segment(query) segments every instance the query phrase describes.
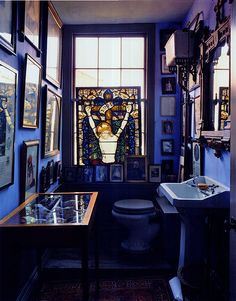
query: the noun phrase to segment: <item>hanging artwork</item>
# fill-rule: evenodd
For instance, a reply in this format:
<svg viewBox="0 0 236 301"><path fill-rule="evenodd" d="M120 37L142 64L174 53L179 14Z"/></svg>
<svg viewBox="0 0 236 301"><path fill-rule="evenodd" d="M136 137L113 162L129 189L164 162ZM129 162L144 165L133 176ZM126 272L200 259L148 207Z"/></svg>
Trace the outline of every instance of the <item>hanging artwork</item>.
<svg viewBox="0 0 236 301"><path fill-rule="evenodd" d="M78 137L78 160L80 165L95 165L105 163L120 163L125 161L125 155L139 155L140 149L140 87L120 87L118 88L77 88L77 107L78 129L77 133Z"/></svg>
<svg viewBox="0 0 236 301"><path fill-rule="evenodd" d="M4 188L9 185L13 184L14 176L14 150L15 128L15 112L16 94L17 74L15 70L4 63L0 62L0 189Z"/></svg>

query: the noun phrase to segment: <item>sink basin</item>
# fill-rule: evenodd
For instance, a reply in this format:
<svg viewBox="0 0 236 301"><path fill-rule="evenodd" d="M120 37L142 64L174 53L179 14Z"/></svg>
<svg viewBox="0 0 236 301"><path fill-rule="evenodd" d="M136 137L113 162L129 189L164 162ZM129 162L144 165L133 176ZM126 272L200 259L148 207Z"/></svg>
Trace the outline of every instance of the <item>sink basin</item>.
<svg viewBox="0 0 236 301"><path fill-rule="evenodd" d="M160 184L159 191L161 193L166 197L173 206L177 207L200 208L229 208L229 203L230 193L229 188L222 184L208 177L204 176L200 176L188 180L181 183L164 183ZM209 187L206 189L200 189L197 185L201 183L201 184L205 184Z"/></svg>

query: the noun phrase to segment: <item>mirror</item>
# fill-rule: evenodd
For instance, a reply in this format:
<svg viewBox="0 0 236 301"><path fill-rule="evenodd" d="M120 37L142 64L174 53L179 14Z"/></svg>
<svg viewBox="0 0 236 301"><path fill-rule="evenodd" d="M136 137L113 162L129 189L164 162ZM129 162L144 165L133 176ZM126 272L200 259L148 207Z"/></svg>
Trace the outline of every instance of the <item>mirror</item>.
<svg viewBox="0 0 236 301"><path fill-rule="evenodd" d="M229 116L230 112L229 97L229 45L225 41L221 46L217 47L215 51L213 56L213 60L210 67L210 77L211 109L212 127L214 131L224 130L227 125L227 120Z"/></svg>
<svg viewBox="0 0 236 301"><path fill-rule="evenodd" d="M211 33L205 41L200 45L202 71L201 72L201 127L200 140L201 144L205 144L215 150L215 155L220 158L222 150L229 150L230 146L230 89L229 91L230 83L230 47L229 43L230 35L230 21L229 16L216 30Z"/></svg>

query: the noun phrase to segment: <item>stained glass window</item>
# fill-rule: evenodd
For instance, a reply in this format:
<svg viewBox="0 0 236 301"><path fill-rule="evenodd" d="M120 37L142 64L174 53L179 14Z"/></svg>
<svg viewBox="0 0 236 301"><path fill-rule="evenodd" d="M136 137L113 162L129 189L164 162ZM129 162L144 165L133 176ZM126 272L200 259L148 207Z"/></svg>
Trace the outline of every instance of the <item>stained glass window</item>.
<svg viewBox="0 0 236 301"><path fill-rule="evenodd" d="M99 88L101 87L91 88L76 88L77 108L78 131L77 132L78 150L77 148L78 161L80 165L94 165L104 163L124 162L125 155L140 155L140 149L141 134L140 127L140 87Z"/></svg>

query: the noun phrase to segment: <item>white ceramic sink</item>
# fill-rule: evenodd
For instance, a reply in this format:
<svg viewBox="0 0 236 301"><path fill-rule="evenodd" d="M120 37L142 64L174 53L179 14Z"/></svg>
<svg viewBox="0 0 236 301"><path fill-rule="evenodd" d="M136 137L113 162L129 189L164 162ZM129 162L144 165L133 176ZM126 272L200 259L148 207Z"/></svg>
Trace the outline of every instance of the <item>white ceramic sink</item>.
<svg viewBox="0 0 236 301"><path fill-rule="evenodd" d="M170 203L176 207L201 208L229 208L229 203L230 193L229 188L222 184L208 177L204 176L200 176L188 180L181 183L164 183L160 184L159 191L161 193L168 199ZM209 188L205 189L200 189L198 186L199 183L207 184Z"/></svg>

